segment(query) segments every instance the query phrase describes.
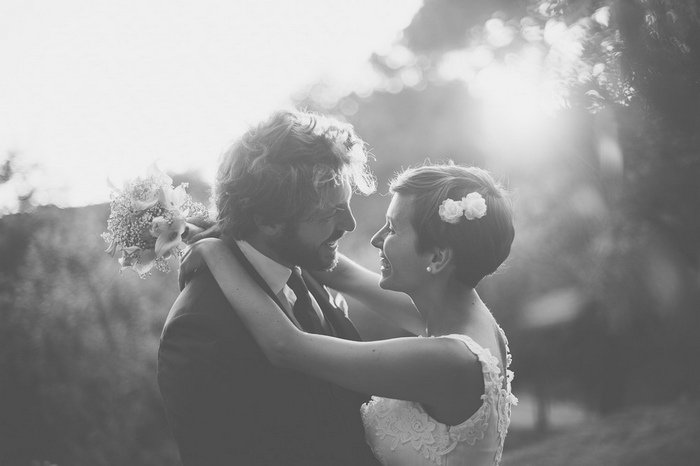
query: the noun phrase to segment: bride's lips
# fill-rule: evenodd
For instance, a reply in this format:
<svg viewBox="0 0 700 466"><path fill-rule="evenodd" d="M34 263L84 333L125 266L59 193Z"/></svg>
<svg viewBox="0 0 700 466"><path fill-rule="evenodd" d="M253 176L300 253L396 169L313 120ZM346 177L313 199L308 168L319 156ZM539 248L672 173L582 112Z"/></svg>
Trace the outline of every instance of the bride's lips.
<svg viewBox="0 0 700 466"><path fill-rule="evenodd" d="M389 262L383 254L379 254L380 262L380 271L383 273L388 272L391 268L391 266Z"/></svg>

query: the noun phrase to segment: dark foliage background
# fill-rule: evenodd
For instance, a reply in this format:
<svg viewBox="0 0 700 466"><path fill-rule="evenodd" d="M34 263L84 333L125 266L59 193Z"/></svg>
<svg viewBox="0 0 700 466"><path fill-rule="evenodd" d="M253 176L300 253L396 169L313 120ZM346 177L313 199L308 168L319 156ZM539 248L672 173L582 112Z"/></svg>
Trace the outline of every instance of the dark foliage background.
<svg viewBox="0 0 700 466"><path fill-rule="evenodd" d="M522 400L506 446L505 464L552 464L552 456L584 458L579 446L600 442L602 455L589 464L625 464L625 453L645 447L634 464L662 464L648 446L657 444L668 464L689 464L699 453L686 440L697 435L696 414L700 375L697 370L700 288L700 9L696 2L661 0L480 1L472 0L427 0L391 53L372 57L378 83L371 93L338 95L330 83L319 82L298 94L299 105L350 120L376 156L372 166L381 187L379 194L353 201L359 228L343 244L343 252L376 269L376 255L367 240L380 225L387 205L386 183L398 169L432 159L479 165L491 170L511 188L518 213L513 253L503 270L480 285L480 292L509 335L514 356L515 390ZM176 273L156 274L144 281L131 272L121 274L99 235L105 229L108 205L63 210L52 206L34 207L30 191L23 194L21 212L0 218L0 465L132 465L175 464L179 461L163 415L154 375L158 339L167 311L177 295ZM490 52L493 62L511 63L514 52L538 50L541 76L555 88L559 106L536 127L511 128L489 133L484 123L482 103L463 80L446 77L440 70L446 60L477 48ZM569 426L557 406L574 403L589 422L557 444L534 443ZM576 34L581 53L565 61L546 33L556 27ZM186 180L195 199L207 203L208 185L194 173L175 175L175 183ZM510 41L493 42L486 23L510 30ZM16 173L11 154L0 172L0 190ZM623 439L605 443L621 431L633 432Z"/></svg>

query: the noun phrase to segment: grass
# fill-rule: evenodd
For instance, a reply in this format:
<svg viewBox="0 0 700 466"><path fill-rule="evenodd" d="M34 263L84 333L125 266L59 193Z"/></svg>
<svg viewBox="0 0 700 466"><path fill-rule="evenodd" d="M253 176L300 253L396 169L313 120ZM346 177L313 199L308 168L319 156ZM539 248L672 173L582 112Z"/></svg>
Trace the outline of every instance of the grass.
<svg viewBox="0 0 700 466"><path fill-rule="evenodd" d="M520 440L510 447L507 439L502 466L682 466L700 463L700 401L678 402L670 405L640 407L582 424L563 433L547 437L543 439L533 434L527 446L519 446ZM518 432L515 439L523 439Z"/></svg>

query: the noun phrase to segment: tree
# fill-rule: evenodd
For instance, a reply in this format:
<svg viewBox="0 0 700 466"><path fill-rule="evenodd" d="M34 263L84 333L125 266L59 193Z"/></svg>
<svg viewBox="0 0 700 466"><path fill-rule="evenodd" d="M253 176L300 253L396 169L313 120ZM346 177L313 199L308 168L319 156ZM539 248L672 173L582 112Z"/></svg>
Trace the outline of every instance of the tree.
<svg viewBox="0 0 700 466"><path fill-rule="evenodd" d="M8 213L29 211L32 207L32 199L34 194L35 188L30 181L32 173L36 170L35 166L24 164L16 151L8 152L5 160L0 167L0 194L4 205L0 204L0 216Z"/></svg>
<svg viewBox="0 0 700 466"><path fill-rule="evenodd" d="M698 329L697 297L700 262L700 182L700 5L696 2L653 0L502 1L427 0L389 53L373 56L375 89L319 101L314 96L332 96L333 92L310 92L303 101L307 106L346 117L377 152L376 170L381 181L401 166L417 163L427 157L483 165L508 178L516 190L519 219L514 250L506 272L481 286L511 336L515 354L516 384L546 386L541 401L546 404L545 396L576 397L602 413L635 403L700 392L700 380L685 370L668 371L662 361L674 356L678 368L692 364L692 357L700 348L690 329ZM538 76L554 116L546 122L552 126L533 143L532 139L502 149L497 138L486 139L480 128L479 102L471 92L493 66ZM546 152L540 163L527 162L529 155ZM661 395L658 375L664 373L666 392ZM517 153L508 161L498 151ZM514 96L513 89L501 88L502 95ZM523 56L538 57L534 62L519 59ZM616 384L603 383L615 375Z"/></svg>
<svg viewBox="0 0 700 466"><path fill-rule="evenodd" d="M0 236L3 258L0 264L0 306L4 314L0 326L0 412L0 464L23 465L45 460L61 464L88 465L127 464L171 464L177 461L175 446L169 436L155 379L155 356L163 322L177 291L176 276L156 274L144 281L128 270L120 276L118 263L104 252L106 246L100 235L106 225L107 205L71 209L40 207L31 214L8 215L0 219ZM10 263L5 262L5 251L12 251Z"/></svg>

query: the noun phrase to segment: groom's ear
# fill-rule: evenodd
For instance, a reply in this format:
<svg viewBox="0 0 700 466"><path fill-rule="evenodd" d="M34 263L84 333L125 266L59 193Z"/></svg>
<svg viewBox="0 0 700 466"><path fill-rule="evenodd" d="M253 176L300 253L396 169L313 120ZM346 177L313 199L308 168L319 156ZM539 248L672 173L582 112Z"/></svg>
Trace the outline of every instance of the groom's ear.
<svg viewBox="0 0 700 466"><path fill-rule="evenodd" d="M432 270L436 272L436 273L440 272L450 265L452 264L454 255L452 248L437 248L432 252L431 263Z"/></svg>
<svg viewBox="0 0 700 466"><path fill-rule="evenodd" d="M263 217L259 215L254 215L254 221L257 227L261 233L269 237L273 237L279 235L283 230L283 223L275 222L268 218Z"/></svg>

